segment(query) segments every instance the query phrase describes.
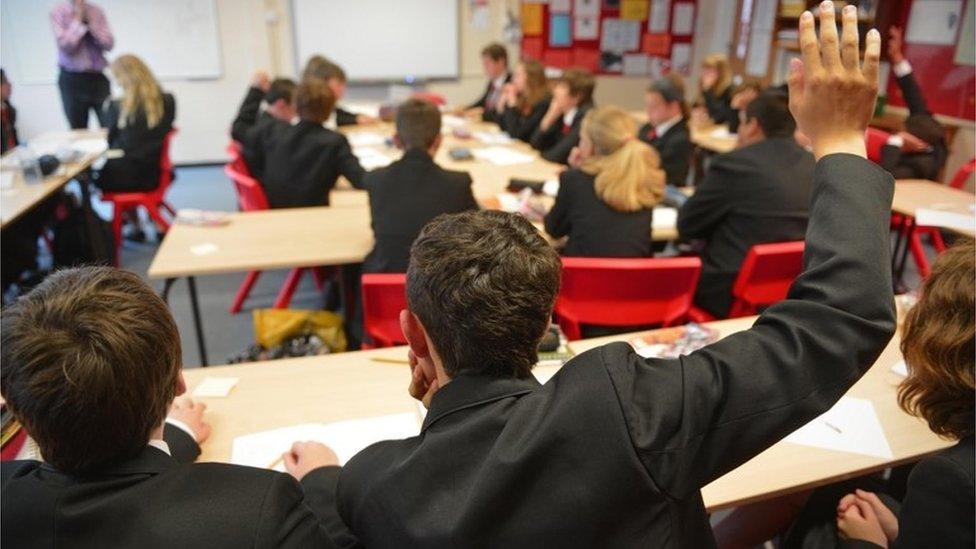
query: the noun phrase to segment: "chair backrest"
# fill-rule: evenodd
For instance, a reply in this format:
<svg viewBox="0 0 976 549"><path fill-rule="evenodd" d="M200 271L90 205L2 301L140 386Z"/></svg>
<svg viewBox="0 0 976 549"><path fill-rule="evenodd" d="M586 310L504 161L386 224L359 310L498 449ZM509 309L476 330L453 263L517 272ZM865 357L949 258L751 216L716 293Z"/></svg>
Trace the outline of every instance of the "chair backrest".
<svg viewBox="0 0 976 549"><path fill-rule="evenodd" d="M446 99L443 95L431 92L416 92L410 98L424 100L434 104L438 106L442 106L446 104Z"/></svg>
<svg viewBox="0 0 976 549"><path fill-rule="evenodd" d="M883 130L869 126L866 131L865 136L865 141L868 159L876 163L880 163L881 159L881 151L891 134Z"/></svg>
<svg viewBox="0 0 976 549"><path fill-rule="evenodd" d="M961 166L951 181L950 186L956 189L963 189L968 179L976 170L976 157Z"/></svg>
<svg viewBox="0 0 976 549"><path fill-rule="evenodd" d="M732 290L735 301L729 315L730 318L755 314L757 307L769 305L784 299L794 279L802 272L804 241L789 242L754 245L749 251L743 263Z"/></svg>
<svg viewBox="0 0 976 549"><path fill-rule="evenodd" d="M178 132L178 128L174 127L165 135L162 145L160 156L160 180L156 190L162 196L164 196L173 179L173 175L174 166L172 162L170 152L172 140Z"/></svg>
<svg viewBox="0 0 976 549"><path fill-rule="evenodd" d="M406 288L406 274L397 273L393 274L362 274L362 279L364 331L372 340L374 346L379 347L392 346L406 343L399 322L399 312L407 307Z"/></svg>
<svg viewBox="0 0 976 549"><path fill-rule="evenodd" d="M235 140L231 140L226 147L226 151L230 157L230 164L239 173L252 177L253 175L244 158L243 153L243 145L239 142Z"/></svg>
<svg viewBox="0 0 976 549"><path fill-rule="evenodd" d="M668 325L685 317L690 307L701 270L701 260L696 257L666 258L567 258L562 259L562 282L556 305L557 316L566 318L576 323L606 326Z"/></svg>
<svg viewBox="0 0 976 549"><path fill-rule="evenodd" d="M249 175L239 171L230 163L225 166L225 174L231 179L234 184L240 206L242 211L256 211L269 209L269 204L265 194L259 182Z"/></svg>

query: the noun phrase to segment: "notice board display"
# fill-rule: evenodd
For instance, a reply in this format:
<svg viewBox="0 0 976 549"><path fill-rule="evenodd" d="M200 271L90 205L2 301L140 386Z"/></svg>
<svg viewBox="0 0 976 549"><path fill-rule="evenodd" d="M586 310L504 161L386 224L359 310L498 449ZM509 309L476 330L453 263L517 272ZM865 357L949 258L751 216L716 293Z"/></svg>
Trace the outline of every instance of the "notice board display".
<svg viewBox="0 0 976 549"><path fill-rule="evenodd" d="M698 9L697 0L523 0L521 4L522 56L538 60L547 66L559 68L582 67L595 73L658 77L672 70L686 75L691 73L692 41Z"/></svg>

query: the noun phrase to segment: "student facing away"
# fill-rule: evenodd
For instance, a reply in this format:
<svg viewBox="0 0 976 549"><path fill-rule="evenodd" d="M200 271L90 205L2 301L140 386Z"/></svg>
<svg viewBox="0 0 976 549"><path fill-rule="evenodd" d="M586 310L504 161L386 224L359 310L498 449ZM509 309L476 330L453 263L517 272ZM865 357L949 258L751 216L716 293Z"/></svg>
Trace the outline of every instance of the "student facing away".
<svg viewBox="0 0 976 549"><path fill-rule="evenodd" d="M278 121L290 124L297 116L294 102L295 82L287 78L277 78L270 82L266 73L259 71L254 75L250 86L231 128L231 137L241 144L243 157L251 173L256 179L261 180L263 171L262 156L259 150L259 137ZM267 105L261 110L262 101Z"/></svg>
<svg viewBox="0 0 976 549"><path fill-rule="evenodd" d="M559 284L560 260L552 248L530 223L517 215L486 211L441 216L426 227L413 245L407 279L408 309L400 314L413 371L410 393L429 408L419 436L374 444L351 459L341 471L337 486L337 509L350 532L337 539L341 546L390 547L715 547L699 490L830 408L872 365L896 329L891 284L889 229L893 181L890 174L865 159L863 135L875 103L880 36L869 31L863 73L854 50L845 50L841 67L836 35L817 43L812 15L806 11L800 20L804 60L793 62L790 82L795 114L818 155L805 269L787 299L767 309L751 328L678 359L644 359L625 342L612 343L576 356L542 387L531 374L538 343L548 326ZM298 476L318 464L306 458L324 448L313 443L290 455L289 470ZM820 11L824 34L836 34L833 6ZM857 10L844 11L844 32L856 35ZM820 52L836 63L822 64Z"/></svg>
<svg viewBox="0 0 976 549"><path fill-rule="evenodd" d="M552 162L566 164L573 148L578 144L580 127L586 112L593 107L593 93L595 86L595 79L590 72L580 69L567 69L556 83L549 108L531 138L531 146L540 151L543 158Z"/></svg>
<svg viewBox="0 0 976 549"><path fill-rule="evenodd" d="M435 163L434 157L441 144L441 114L436 105L426 101L411 99L400 105L397 111L395 142L404 152L402 158L386 167L372 171L364 177L363 186L368 190L375 245L364 261L363 272L406 273L410 247L424 225L439 215L479 209L471 190L472 180L467 172L445 170Z"/></svg>
<svg viewBox="0 0 976 549"><path fill-rule="evenodd" d="M634 138L636 124L630 115L615 106L589 110L582 123L579 144L570 162L575 167L560 173L560 185L554 205L544 220L545 230L553 237L569 236L563 253L567 256L612 257L648 257L652 251L651 225L653 207L661 201L664 195L665 176L659 166L658 156L651 147Z"/></svg>
<svg viewBox="0 0 976 549"><path fill-rule="evenodd" d="M335 98L328 86L320 80L308 79L297 85L295 93L295 101L299 122L292 124L275 120L258 137L260 161L264 167L261 182L271 208L329 206L329 194L340 176L344 176L354 187L361 188L365 172L354 155L346 137L322 126L334 108Z"/></svg>
<svg viewBox="0 0 976 549"><path fill-rule="evenodd" d="M752 101L742 113L736 150L714 158L704 179L695 192L679 210L677 228L681 238L705 241L702 257L703 266L694 303L716 317L725 318L733 302L731 290L746 254L753 245L762 243L803 240L807 230L810 191L814 175L814 157L796 142L793 136L797 126L783 96L769 92Z"/></svg>
<svg viewBox="0 0 976 549"><path fill-rule="evenodd" d="M350 125L374 123L377 119L365 114L356 114L341 108L337 103L344 98L347 87L347 76L341 66L320 55L315 55L309 59L303 72L303 80L314 78L320 79L328 85L334 96L337 104L332 115L325 122L327 127L333 128Z"/></svg>
<svg viewBox="0 0 976 549"><path fill-rule="evenodd" d="M512 79L512 75L509 71L508 60L508 54L505 46L499 43L491 43L484 47L481 52L482 63L484 74L489 80L483 95L464 109L470 112L480 108L483 121L499 122L500 115L496 109L498 102L502 99L503 89Z"/></svg>
<svg viewBox="0 0 976 549"><path fill-rule="evenodd" d="M495 106L497 121L502 130L514 138L527 142L531 140L532 135L549 108L551 97L544 67L540 62L533 60L524 60L516 65L511 82L504 86L501 98Z"/></svg>
<svg viewBox="0 0 976 549"><path fill-rule="evenodd" d="M640 128L637 135L640 139L654 148L660 156L660 163L667 176L667 184L676 187L686 186L693 148L687 123L688 109L684 96L684 86L680 75L672 74L655 81L650 85L645 95L645 105L648 122Z"/></svg>
<svg viewBox="0 0 976 549"><path fill-rule="evenodd" d="M0 391L16 418L37 442L44 461L26 460L0 463L3 525L0 537L3 547L36 548L73 547L209 548L220 547L299 548L333 546L321 517L338 518L333 505L322 505L313 511L308 507L301 487L290 476L272 471L226 464L177 462L163 438L163 422L174 398L187 390L181 371L180 335L168 308L155 291L133 273L106 267L85 267L57 272L2 313ZM325 456L324 464L337 463L333 456Z"/></svg>

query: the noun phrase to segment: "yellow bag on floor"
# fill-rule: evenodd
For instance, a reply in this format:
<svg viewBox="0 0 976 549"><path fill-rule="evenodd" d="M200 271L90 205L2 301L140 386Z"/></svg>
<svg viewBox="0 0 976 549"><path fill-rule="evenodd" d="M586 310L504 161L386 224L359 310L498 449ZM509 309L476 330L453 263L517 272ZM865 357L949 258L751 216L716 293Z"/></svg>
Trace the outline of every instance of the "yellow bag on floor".
<svg viewBox="0 0 976 549"><path fill-rule="evenodd" d="M253 312L254 327L256 342L267 350L282 344L287 339L304 335L316 335L327 345L332 352L344 352L348 346L343 327L343 320L341 316L329 311L281 309L258 309Z"/></svg>

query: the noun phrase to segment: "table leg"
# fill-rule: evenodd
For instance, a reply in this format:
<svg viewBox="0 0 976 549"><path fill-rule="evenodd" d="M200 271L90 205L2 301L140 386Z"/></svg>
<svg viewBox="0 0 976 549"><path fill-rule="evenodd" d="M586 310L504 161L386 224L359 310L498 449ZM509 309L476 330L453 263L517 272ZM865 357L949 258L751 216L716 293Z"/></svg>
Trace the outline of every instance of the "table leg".
<svg viewBox="0 0 976 549"><path fill-rule="evenodd" d="M895 234L896 236L891 256L891 267L893 275L897 270L898 260L902 245L908 242L905 238L906 221L908 219L904 216L899 216L898 222L895 228Z"/></svg>
<svg viewBox="0 0 976 549"><path fill-rule="evenodd" d="M205 342L202 325L195 280L194 276L189 276L187 279L191 306L199 354L201 362L201 366L205 367L208 366L208 361Z"/></svg>
<svg viewBox="0 0 976 549"><path fill-rule="evenodd" d="M906 290L903 279L910 247L910 243L916 229L916 224L913 219L906 219L907 227L904 238L904 244L902 247L901 254L898 260L897 268L894 274L895 289L896 293L902 292Z"/></svg>

